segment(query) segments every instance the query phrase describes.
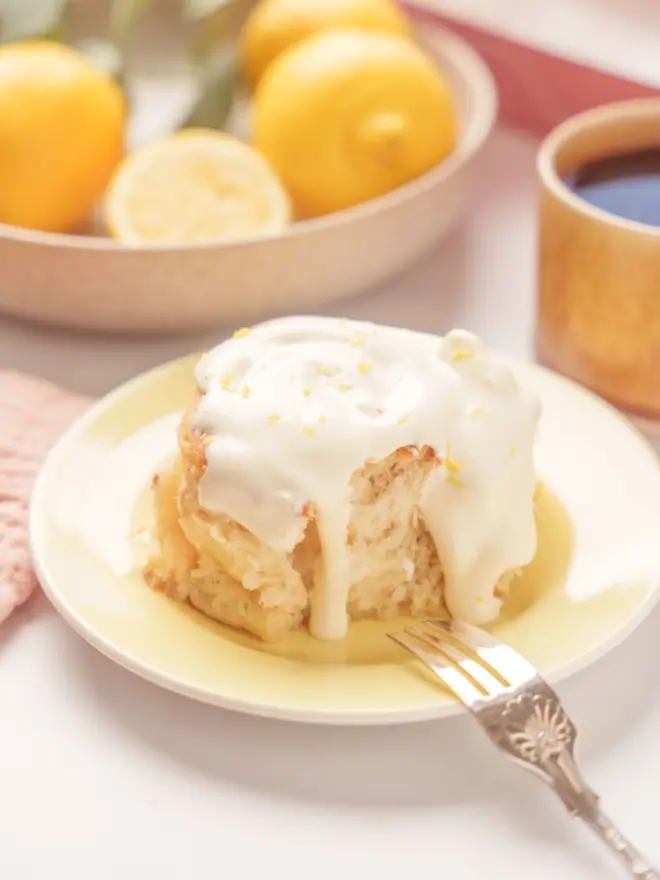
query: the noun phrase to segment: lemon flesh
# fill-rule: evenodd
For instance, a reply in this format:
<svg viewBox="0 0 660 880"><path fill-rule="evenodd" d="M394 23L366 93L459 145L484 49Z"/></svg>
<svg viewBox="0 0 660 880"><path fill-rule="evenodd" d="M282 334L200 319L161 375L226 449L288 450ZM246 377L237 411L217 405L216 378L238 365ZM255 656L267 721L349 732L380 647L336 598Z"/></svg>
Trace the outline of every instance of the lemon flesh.
<svg viewBox="0 0 660 880"><path fill-rule="evenodd" d="M284 230L291 220L291 205L287 194L269 165L255 150L232 136L211 130L188 129L147 145L126 159L111 182L106 198L106 222L111 235L129 245L152 243L187 243L211 241L233 241L257 235L275 234Z"/></svg>

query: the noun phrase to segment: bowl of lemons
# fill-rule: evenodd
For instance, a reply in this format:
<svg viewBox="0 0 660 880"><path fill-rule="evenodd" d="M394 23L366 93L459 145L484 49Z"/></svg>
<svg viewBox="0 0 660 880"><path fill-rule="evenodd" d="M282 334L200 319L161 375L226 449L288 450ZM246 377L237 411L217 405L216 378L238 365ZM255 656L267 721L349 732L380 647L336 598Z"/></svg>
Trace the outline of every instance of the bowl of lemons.
<svg viewBox="0 0 660 880"><path fill-rule="evenodd" d="M492 77L481 59L460 38L389 0L118 0L114 3L73 0L7 0L1 13L0 66L0 311L68 327L123 332L172 332L248 320L285 311L302 311L374 286L414 262L457 223L474 190L476 163L495 121L497 101Z"/></svg>

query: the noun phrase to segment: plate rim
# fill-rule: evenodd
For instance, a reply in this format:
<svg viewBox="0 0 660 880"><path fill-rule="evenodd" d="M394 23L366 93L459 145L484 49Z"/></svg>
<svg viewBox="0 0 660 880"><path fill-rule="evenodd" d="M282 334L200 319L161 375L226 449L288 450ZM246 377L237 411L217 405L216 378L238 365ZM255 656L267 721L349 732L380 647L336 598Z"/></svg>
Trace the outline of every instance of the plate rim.
<svg viewBox="0 0 660 880"><path fill-rule="evenodd" d="M28 541L33 566L42 589L55 609L74 632L105 657L142 679L173 693L205 704L248 715L291 722L339 726L384 726L439 720L464 714L468 711L457 701L415 707L340 709L327 709L317 706L291 706L265 700L239 699L207 690L162 673L148 662L139 660L115 647L112 641L85 619L60 592L50 575L40 547L43 524L41 510L45 505L50 470L65 453L68 445L104 412L131 391L132 386L155 379L159 374L182 367L200 355L193 353L163 363L132 377L96 401L67 427L45 458L31 492L28 515ZM649 585L647 594L627 620L596 646L571 662L566 663L543 677L551 684L566 680L592 665L617 648L634 632L653 611L660 600L660 576L655 576ZM623 427L637 442L639 448L660 473L660 459L648 438L622 413L597 394L566 376L537 363L500 355L511 366L556 383L589 399Z"/></svg>

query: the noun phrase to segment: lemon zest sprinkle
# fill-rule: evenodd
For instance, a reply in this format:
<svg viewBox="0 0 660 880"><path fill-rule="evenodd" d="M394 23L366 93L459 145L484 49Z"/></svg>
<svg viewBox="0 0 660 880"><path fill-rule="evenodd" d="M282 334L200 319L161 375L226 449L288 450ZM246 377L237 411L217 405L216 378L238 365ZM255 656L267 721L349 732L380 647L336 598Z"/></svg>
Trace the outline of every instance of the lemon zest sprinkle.
<svg viewBox="0 0 660 880"><path fill-rule="evenodd" d="M311 438L314 436L314 428L308 425L304 425L306 426L303 426L303 430L306 435Z"/></svg>
<svg viewBox="0 0 660 880"><path fill-rule="evenodd" d="M340 370L339 368L328 366L320 366L316 368L316 372L320 375L328 377L333 377L339 374Z"/></svg>
<svg viewBox="0 0 660 880"><path fill-rule="evenodd" d="M252 334L252 328L245 327L235 331L233 335L234 338L243 338L248 336Z"/></svg>
<svg viewBox="0 0 660 880"><path fill-rule="evenodd" d="M451 444L447 440L445 450L445 467L449 474L455 474L459 472L462 466L462 462L452 459L451 450Z"/></svg>
<svg viewBox="0 0 660 880"><path fill-rule="evenodd" d="M373 369L373 364L367 362L361 361L358 365L357 369L360 373L365 374L370 373Z"/></svg>
<svg viewBox="0 0 660 880"><path fill-rule="evenodd" d="M281 416L278 414L272 414L268 416L267 422L272 425L281 419Z"/></svg>

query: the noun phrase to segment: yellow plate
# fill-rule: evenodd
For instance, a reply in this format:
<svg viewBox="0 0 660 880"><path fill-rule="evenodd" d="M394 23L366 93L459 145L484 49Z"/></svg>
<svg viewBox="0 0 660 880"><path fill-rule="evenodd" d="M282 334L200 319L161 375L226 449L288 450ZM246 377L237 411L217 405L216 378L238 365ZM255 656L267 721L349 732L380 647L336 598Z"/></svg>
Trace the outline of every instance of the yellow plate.
<svg viewBox="0 0 660 880"><path fill-rule="evenodd" d="M354 624L346 641L322 644L299 632L274 648L208 620L194 610L155 593L145 586L135 565L141 551L129 537L148 520L147 483L154 468L173 447L176 418L192 387L192 358L171 363L135 379L99 402L65 434L49 457L36 484L31 511L31 539L36 567L45 591L67 622L103 654L148 680L182 694L220 706L266 716L325 723L358 724L395 723L454 715L459 706L385 636L386 627L378 622ZM540 479L540 548L493 631L524 655L552 680L563 678L597 659L627 636L651 610L660 592L660 467L654 452L617 412L581 388L541 368L517 364L518 377L541 396L544 411L536 454Z"/></svg>

